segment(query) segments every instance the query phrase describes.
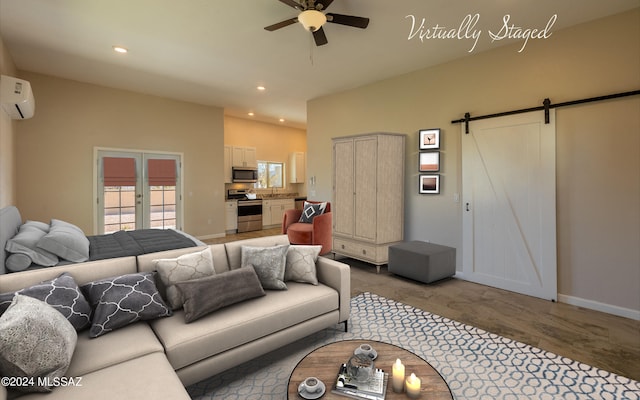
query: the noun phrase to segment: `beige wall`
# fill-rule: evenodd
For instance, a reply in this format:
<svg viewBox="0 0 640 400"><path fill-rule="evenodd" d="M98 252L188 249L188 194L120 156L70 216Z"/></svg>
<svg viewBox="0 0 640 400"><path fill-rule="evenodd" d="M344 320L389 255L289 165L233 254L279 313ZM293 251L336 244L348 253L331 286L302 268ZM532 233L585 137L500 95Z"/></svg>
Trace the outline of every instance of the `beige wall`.
<svg viewBox="0 0 640 400"><path fill-rule="evenodd" d="M279 125L267 123L229 116L224 116L224 141L225 145L236 146L243 146L256 147L256 151L258 160L280 162L288 163L288 157L291 152L307 152L307 139L305 130ZM286 191L296 191L301 194L305 193L305 184L287 184Z"/></svg>
<svg viewBox="0 0 640 400"><path fill-rule="evenodd" d="M426 240L458 248L458 265L461 265L461 204L454 202L454 194L461 192L460 124L450 124L452 120L462 118L465 112L480 115L541 105L544 98L549 97L553 103L640 89L640 10L636 10L556 32L544 41L530 42L523 53L518 53L519 44L504 47L348 91L312 100L308 104L308 171L317 176L318 197L331 198L331 137L378 131L407 133L405 209L405 239ZM558 109L557 124L558 285L561 299L616 312L616 308L640 317L640 228L640 101L637 97ZM442 128L441 194L436 196L419 195L417 185L418 129Z"/></svg>
<svg viewBox="0 0 640 400"><path fill-rule="evenodd" d="M15 192L15 159L14 154L16 122L11 119L6 112L0 110L0 208L10 205L14 205L16 201ZM0 36L0 74L16 77L17 72L11 56L5 46Z"/></svg>
<svg viewBox="0 0 640 400"><path fill-rule="evenodd" d="M78 225L88 234L94 232L93 161L95 147L183 153L184 231L200 237L224 234L223 112L221 108L205 106L114 89L27 72L21 72L21 78L30 80L37 104L35 115L32 119L18 122L16 139L17 189L17 204L24 218L45 221L55 217Z"/></svg>

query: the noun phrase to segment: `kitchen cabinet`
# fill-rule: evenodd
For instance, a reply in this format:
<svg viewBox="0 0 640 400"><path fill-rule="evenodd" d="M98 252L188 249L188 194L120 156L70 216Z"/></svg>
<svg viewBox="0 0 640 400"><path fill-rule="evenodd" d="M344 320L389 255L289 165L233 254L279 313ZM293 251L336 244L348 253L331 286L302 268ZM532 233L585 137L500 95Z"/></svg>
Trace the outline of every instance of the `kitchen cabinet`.
<svg viewBox="0 0 640 400"><path fill-rule="evenodd" d="M256 147L244 147L232 146L232 167L248 167L257 168L258 164L257 165Z"/></svg>
<svg viewBox="0 0 640 400"><path fill-rule="evenodd" d="M305 152L295 152L289 154L289 183L305 183Z"/></svg>
<svg viewBox="0 0 640 400"><path fill-rule="evenodd" d="M378 271L381 265L388 262L388 246L403 240L404 220L403 208L405 135L383 133L337 138L333 139L333 201L332 205L333 221L333 252L377 265Z"/></svg>
<svg viewBox="0 0 640 400"><path fill-rule="evenodd" d="M284 211L290 209L294 209L295 205L294 199L272 199L268 200L263 200L263 227L281 225L283 220Z"/></svg>
<svg viewBox="0 0 640 400"><path fill-rule="evenodd" d="M237 200L231 201L225 201L225 230L234 234L237 229L237 217L238 219L237 210Z"/></svg>

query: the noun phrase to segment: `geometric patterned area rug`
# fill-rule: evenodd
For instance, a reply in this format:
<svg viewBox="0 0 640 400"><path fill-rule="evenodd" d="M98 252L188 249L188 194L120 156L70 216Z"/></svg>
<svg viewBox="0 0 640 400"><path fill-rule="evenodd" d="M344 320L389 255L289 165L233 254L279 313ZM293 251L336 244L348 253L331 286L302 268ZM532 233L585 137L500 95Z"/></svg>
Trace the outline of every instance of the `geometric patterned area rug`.
<svg viewBox="0 0 640 400"><path fill-rule="evenodd" d="M342 332L343 325L321 331L270 353L186 388L193 399L239 400L266 399L281 400L286 398L288 378L292 370L306 354L323 345L344 339L360 339L385 342L403 347L426 360L444 377L456 399L492 399L515 400L528 399L553 400L557 399L640 400L640 383L636 381L515 341L370 293L364 293L352 298L349 332Z"/></svg>

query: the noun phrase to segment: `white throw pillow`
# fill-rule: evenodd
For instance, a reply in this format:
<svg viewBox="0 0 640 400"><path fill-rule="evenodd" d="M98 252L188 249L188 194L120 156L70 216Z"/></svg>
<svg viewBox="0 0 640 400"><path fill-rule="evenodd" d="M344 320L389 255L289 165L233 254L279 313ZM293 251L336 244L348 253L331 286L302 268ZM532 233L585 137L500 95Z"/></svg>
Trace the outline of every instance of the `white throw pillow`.
<svg viewBox="0 0 640 400"><path fill-rule="evenodd" d="M310 283L314 285L318 285L316 269L316 261L323 246L317 245L291 245L288 250L286 258L285 275L285 281L292 281L306 283Z"/></svg>
<svg viewBox="0 0 640 400"><path fill-rule="evenodd" d="M201 251L182 255L176 258L170 259L158 259L152 261L155 265L157 271L166 290L166 297L171 308L174 310L181 308L183 305L182 295L175 285L177 283L210 276L215 274L211 249L208 247Z"/></svg>

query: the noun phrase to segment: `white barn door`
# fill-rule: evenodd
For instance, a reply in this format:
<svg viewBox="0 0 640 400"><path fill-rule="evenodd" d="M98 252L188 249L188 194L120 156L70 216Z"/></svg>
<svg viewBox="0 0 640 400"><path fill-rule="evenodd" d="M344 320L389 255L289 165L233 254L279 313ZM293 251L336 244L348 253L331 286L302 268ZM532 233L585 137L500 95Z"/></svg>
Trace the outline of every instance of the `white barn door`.
<svg viewBox="0 0 640 400"><path fill-rule="evenodd" d="M461 278L494 287L551 300L557 300L555 161L555 112L550 110L550 124L544 124L544 112L535 112L470 122L468 135L462 126L463 209L463 262Z"/></svg>

